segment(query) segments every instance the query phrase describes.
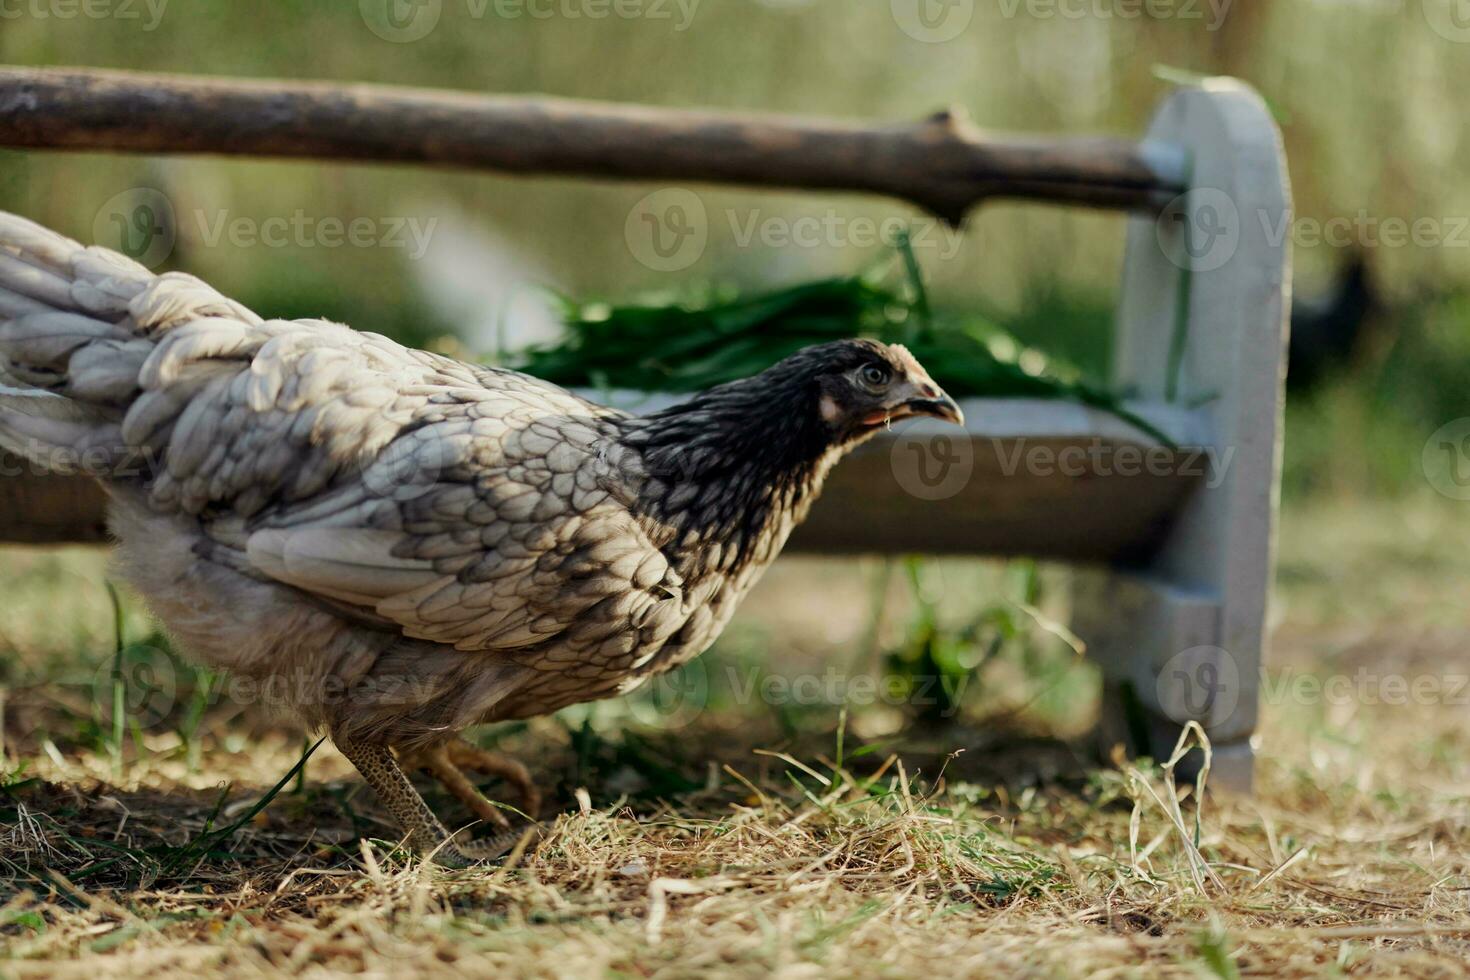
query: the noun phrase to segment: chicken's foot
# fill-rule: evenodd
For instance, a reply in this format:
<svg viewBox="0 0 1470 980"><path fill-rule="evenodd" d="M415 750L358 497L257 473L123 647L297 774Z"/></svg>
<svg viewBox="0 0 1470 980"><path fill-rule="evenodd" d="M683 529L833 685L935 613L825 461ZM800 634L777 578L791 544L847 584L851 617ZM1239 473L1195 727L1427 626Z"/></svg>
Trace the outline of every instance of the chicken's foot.
<svg viewBox="0 0 1470 980"><path fill-rule="evenodd" d="M509 822L502 810L484 796L481 792L464 774L464 770L499 777L514 787L519 796L522 810L531 819L536 818L540 804L540 793L524 764L508 756L475 746L460 738L453 738L428 748L405 754L400 759L408 769L422 769L434 776L456 797L466 804L480 819L493 826L508 828Z"/></svg>

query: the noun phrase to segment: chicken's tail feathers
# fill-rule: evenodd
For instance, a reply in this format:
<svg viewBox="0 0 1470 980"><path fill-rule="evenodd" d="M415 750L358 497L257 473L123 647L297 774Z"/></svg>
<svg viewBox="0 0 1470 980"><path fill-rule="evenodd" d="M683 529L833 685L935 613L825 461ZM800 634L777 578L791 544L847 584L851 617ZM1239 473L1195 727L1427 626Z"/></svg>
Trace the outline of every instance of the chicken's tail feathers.
<svg viewBox="0 0 1470 980"><path fill-rule="evenodd" d="M181 325L209 317L227 317L244 325L259 325L260 318L193 277L179 273L155 274L134 260L101 246L85 246L17 215L0 211L0 447L22 454L46 469L112 475L120 462L150 450L126 430L146 428L148 416L174 417L155 401L177 401L178 392L146 392L145 368L166 334ZM143 416L142 421L129 427L129 416Z"/></svg>

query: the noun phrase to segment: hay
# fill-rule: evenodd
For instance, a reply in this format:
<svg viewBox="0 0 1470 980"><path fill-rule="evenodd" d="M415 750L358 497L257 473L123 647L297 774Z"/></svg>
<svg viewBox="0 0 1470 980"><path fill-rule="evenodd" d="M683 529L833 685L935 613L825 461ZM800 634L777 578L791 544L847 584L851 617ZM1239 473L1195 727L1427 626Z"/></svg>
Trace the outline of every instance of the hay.
<svg viewBox="0 0 1470 980"><path fill-rule="evenodd" d="M791 732L770 712L707 711L677 733L630 724L596 732L550 718L502 736L554 790L540 833L523 841L501 868L446 872L406 858L394 845L392 827L342 758L325 745L263 811L242 819L302 756L301 735L253 715L210 710L198 728L198 770L177 734L149 732L126 746L120 770L101 737L77 720L74 689L45 673L44 636L27 620L0 619L0 642L12 650L6 788L0 803L0 977L309 975L720 976L1156 976L1463 975L1470 945L1470 751L1461 704L1266 704L1257 797L1236 800L1175 783L1172 768L1139 763L1039 768L1019 761L1002 778L995 765L1034 756L994 739L987 753L959 726L892 741L866 737L835 710L824 725ZM1283 541L1286 576L1277 669L1332 669L1366 646L1380 669L1421 669L1423 650L1464 649L1469 633L1405 630L1401 613L1448 608L1467 561L1451 544L1459 511L1398 505L1438 548L1354 571L1342 554L1371 553L1399 535L1386 510L1348 526L1329 510L1302 521ZM1358 616L1323 658L1324 621L1340 589L1356 589ZM98 665L112 647L105 596L77 618ZM188 861L167 861L210 833L234 827ZM1441 673L1467 669L1463 657L1433 664ZM1324 546L1319 524L1331 521L1337 537Z"/></svg>

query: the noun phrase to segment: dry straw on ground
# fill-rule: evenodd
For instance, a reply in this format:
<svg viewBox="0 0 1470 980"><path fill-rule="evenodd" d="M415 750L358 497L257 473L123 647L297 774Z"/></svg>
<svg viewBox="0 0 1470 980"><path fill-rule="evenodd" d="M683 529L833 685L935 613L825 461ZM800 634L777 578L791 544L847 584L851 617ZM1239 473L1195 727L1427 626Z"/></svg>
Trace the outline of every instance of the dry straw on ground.
<svg viewBox="0 0 1470 980"><path fill-rule="evenodd" d="M391 845L392 828L342 760L325 746L260 814L251 806L301 758L300 736L242 717L202 725L196 767L176 735L142 734L120 760L79 741L37 736L68 710L63 688L43 683L9 692L6 821L0 833L0 977L293 975L606 976L1138 976L1464 975L1470 952L1470 743L1459 704L1267 703L1257 797L1199 796L1158 765L1085 764L1062 749L993 741L961 726L890 741L868 738L833 711L824 727L791 732L763 718L708 712L682 731L596 735L547 720L506 738L557 791L547 820L496 868L447 872L407 859ZM1344 670L1361 661L1450 675L1466 668L1445 660L1470 634L1443 621L1445 607L1407 561L1356 568L1335 552L1412 551L1385 520L1323 550L1287 538L1280 669ZM1376 617L1337 608L1343 578L1362 575ZM1430 562L1446 603L1465 560L1444 545ZM4 640L30 665L33 639L7 619ZM1040 751L1052 760L997 775L996 761ZM1426 545L1445 534L1437 519L1417 530ZM1408 630L1398 617L1411 609L1422 629Z"/></svg>

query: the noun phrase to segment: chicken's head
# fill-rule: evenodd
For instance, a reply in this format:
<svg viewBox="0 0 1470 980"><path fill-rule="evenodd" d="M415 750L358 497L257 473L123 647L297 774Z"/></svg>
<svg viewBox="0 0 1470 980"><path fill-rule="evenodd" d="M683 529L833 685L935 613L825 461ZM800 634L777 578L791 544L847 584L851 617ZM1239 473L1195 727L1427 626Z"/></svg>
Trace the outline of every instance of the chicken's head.
<svg viewBox="0 0 1470 980"><path fill-rule="evenodd" d="M957 403L939 387L905 347L866 340L850 340L808 349L821 356L822 368L816 379L818 391L817 410L837 442L843 442L872 433L898 420L916 416L927 416L963 425L963 415Z"/></svg>

